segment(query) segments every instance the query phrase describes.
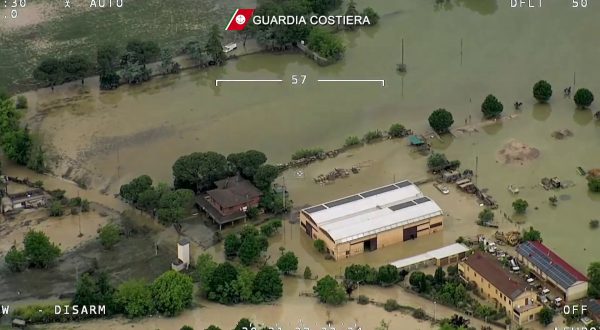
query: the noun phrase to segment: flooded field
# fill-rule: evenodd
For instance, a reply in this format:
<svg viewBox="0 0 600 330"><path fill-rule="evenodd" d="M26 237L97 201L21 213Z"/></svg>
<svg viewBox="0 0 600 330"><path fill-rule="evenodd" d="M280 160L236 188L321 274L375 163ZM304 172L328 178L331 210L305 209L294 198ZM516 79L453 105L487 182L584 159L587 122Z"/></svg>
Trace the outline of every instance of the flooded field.
<svg viewBox="0 0 600 330"><path fill-rule="evenodd" d="M180 156L191 152L212 150L226 154L247 149L263 150L273 163L286 162L293 151L305 147L337 148L348 135L357 135L398 122L419 132L427 129L427 116L441 106L454 113L455 126L481 120L480 102L491 92L504 103L505 114L518 114L516 118L454 137L443 136L441 141L434 141L434 149L462 162L462 167L477 170L477 185L488 188L501 205L495 215L504 229L521 229L531 225L542 231L544 242L581 271L600 256L600 245L594 243L598 233L589 229L588 222L600 214L600 195L588 193L585 178L576 174L576 167L600 167L600 156L594 150L600 137L600 123L592 119L593 110L576 110L572 101L559 93L566 86L586 87L600 94L600 50L585 35L599 25L597 7L576 11L561 3L545 2L541 10L510 9L508 2L489 0L454 0L440 8L432 1L373 2L359 1L359 8L369 3L383 16L378 27L343 34L348 47L344 61L322 69L300 54L246 56L209 71L190 71L175 77L158 78L139 87L123 87L111 92L100 92L93 81L56 88L27 93L32 108L26 115L31 128L39 132L55 153L55 175L87 180L92 190L81 190L82 196L119 210L126 206L109 195L117 192L120 185L143 173L161 181L171 182L171 165ZM349 151L332 159L303 168L304 179L293 170L283 174L295 207L321 202L404 178L418 180L425 176L425 158L409 150L405 141L387 141ZM395 246L337 263L323 260L296 224L285 223L284 233L271 243L270 254L276 256L281 245L300 254L300 269L309 264L314 274L339 273L349 263L383 264L453 242L458 237L490 232L474 225L480 209L475 200L454 190L444 197L429 184L421 188L441 205L449 217L444 231L427 238ZM242 306L231 308L236 315L257 316L267 322L287 322L300 314L317 315L321 323L327 310L298 297L297 292L311 289L300 281L288 288L280 306ZM184 314L174 326L169 319L149 319L142 322L147 328L176 329L184 323L202 327L218 319L220 313L210 311L221 307L208 304L205 308ZM497 152L513 139L540 151L538 157L523 164L498 162ZM365 315L365 324L374 325L386 317L400 324L415 320L381 311L357 312L355 304L331 310L334 315ZM324 187L313 183L312 178L336 167L348 167L361 164L362 172ZM553 83L554 95L549 105L536 105L531 94L532 85L541 78ZM530 207L525 217L514 217L511 204L515 197L506 190L509 184L520 186L520 197L529 201ZM555 176L574 183L574 187L554 192L541 189L540 178ZM216 88L214 79L284 79L282 84L225 84ZM320 84L316 79L386 79L385 87L370 83ZM405 62L409 70L404 76L396 73L402 37L405 42ZM560 141L551 136L552 131L570 129L575 135ZM304 86L292 86L289 78L294 74L308 75ZM118 321L105 321L106 328L129 328L133 325ZM60 179L44 179L47 187L65 185ZM559 196L558 207L550 207L548 197ZM523 101L522 110L512 111L512 102ZM207 251L223 258L220 246ZM518 225L504 220L504 215L524 224ZM417 323L414 328L429 329L429 324ZM157 258L154 268L158 273L162 261ZM80 191L74 184L67 195ZM194 255L204 250L197 245Z"/></svg>

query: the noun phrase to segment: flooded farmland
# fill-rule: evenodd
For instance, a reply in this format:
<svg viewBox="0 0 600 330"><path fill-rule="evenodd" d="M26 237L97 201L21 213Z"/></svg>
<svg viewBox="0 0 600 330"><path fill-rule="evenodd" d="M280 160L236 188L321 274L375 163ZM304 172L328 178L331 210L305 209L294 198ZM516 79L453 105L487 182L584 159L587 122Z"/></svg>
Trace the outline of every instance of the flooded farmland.
<svg viewBox="0 0 600 330"><path fill-rule="evenodd" d="M260 54L243 57L207 71L187 71L178 76L160 77L142 85L101 93L92 78L83 87L77 83L28 93L31 108L27 114L29 125L45 139L56 156L54 174L76 180L86 180L90 188L81 195L119 210L126 207L116 199L98 192L116 193L120 185L141 174L149 174L158 181L171 182L171 165L179 156L196 151L217 151L224 154L249 149L265 151L271 163L286 162L293 151L306 147L338 148L347 136L358 135L399 122L418 132L427 130L427 116L441 106L453 113L456 127L481 121L480 103L487 94L494 93L504 104L505 113L515 118L432 142L434 150L461 161L462 167L477 170L477 184L488 189L501 205L496 215L504 229L522 229L531 225L541 230L544 242L581 271L600 256L597 231L590 230L587 222L600 217L600 195L589 194L585 178L577 174L576 167L600 167L598 149L600 122L593 119L597 104L590 110L576 110L571 98L564 98L560 90L569 86L586 87L600 94L600 50L586 35L599 27L597 6L578 11L558 2L545 2L541 9L509 9L509 1L479 0L453 0L439 7L432 1L357 1L360 7L370 5L383 16L378 26L342 34L348 48L344 61L322 69L300 54ZM425 158L406 147L406 141L393 140L354 149L333 158L301 169L303 176L290 169L282 175L296 207L325 201L401 179L419 180L425 176ZM298 252L301 261L300 269L309 264L315 274L338 273L349 263L383 264L450 243L458 237L490 232L474 225L479 208L475 200L454 190L444 197L429 184L421 188L440 204L448 217L444 232L337 263L325 260L312 249L310 240L300 234L299 225L289 223L271 245L270 255L277 255L279 245ZM310 291L311 284L289 279L284 298L275 306L239 306L230 308L236 315L256 317L266 322L281 322L310 314L324 322L327 310L298 297L299 292ZM143 321L141 328L177 329L185 322L201 327L220 320L222 306L208 304L201 309L187 312L176 321L154 318ZM344 319L345 315L365 315L363 322L371 328L382 319L427 330L430 326L405 316L348 306L330 310L336 320ZM536 159L508 164L499 161L496 153L511 141L519 141L539 151ZM360 164L361 172L327 186L316 185L311 179L336 167L348 168ZM531 94L532 85L542 78L553 84L554 94L548 105L535 104ZM519 197L529 200L530 208L525 216L514 217L511 204L515 197L506 190L509 183L520 187ZM539 184L541 178L556 176L575 185L559 191L545 191ZM240 84L232 83L215 86L215 79L282 79L283 83ZM74 326L78 328L129 328L133 325L112 320ZM318 79L385 79L385 87L375 83L318 83ZM403 38L408 73L401 75L396 72ZM369 288L369 294L383 299L398 293ZM559 140L552 137L553 131L569 129L574 136ZM307 75L305 85L291 85L291 75ZM413 298L400 295L396 298L402 303L419 306L423 301L400 301ZM61 187L60 179L43 179L49 187ZM548 197L559 196L558 207L550 207ZM222 258L220 246L206 251ZM524 102L520 111L511 109L514 101ZM145 254L151 253L151 242L143 241ZM156 259L153 268L157 274L162 264ZM515 219L515 224L504 220L504 214ZM79 192L74 185L67 194ZM195 246L195 255L204 251ZM23 169L17 175L28 175Z"/></svg>

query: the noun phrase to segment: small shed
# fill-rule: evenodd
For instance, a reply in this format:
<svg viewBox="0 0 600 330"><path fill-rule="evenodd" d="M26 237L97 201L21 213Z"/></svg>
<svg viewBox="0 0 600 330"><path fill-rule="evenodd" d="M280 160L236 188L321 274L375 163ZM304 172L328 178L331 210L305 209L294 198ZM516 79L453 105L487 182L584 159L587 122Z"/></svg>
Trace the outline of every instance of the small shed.
<svg viewBox="0 0 600 330"><path fill-rule="evenodd" d="M454 182L460 179L461 177L461 173L455 170L451 170L453 171L447 171L442 174L442 177L443 181L450 183L450 182Z"/></svg>

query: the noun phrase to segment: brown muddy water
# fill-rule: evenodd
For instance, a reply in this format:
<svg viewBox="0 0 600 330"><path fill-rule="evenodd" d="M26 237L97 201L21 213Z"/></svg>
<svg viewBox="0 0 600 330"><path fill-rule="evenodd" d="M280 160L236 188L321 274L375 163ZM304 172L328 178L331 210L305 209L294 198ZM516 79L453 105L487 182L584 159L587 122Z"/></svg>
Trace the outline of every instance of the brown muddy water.
<svg viewBox="0 0 600 330"><path fill-rule="evenodd" d="M581 271L600 257L600 246L596 242L598 232L588 229L589 220L600 217L600 196L588 193L585 179L576 173L576 167L600 167L597 142L600 137L600 124L591 117L597 106L585 111L575 110L572 100L563 98L561 91L566 86L587 87L600 94L600 49L585 36L599 26L597 6L575 11L566 3L544 1L542 9L511 9L507 1L454 0L440 8L433 1L367 2L383 15L379 26L343 34L348 49L344 61L322 69L303 56L263 54L243 57L215 70L187 72L177 77L158 78L142 86L121 88L111 92L100 92L93 82L83 87L76 84L28 93L32 107L27 116L32 127L38 130L59 156L55 174L88 177L99 198L97 189L115 193L121 184L140 174L148 174L158 180L171 182L171 165L179 156L196 151L214 150L225 154L251 148L264 151L272 163L286 162L293 151L303 147L338 147L348 135L363 135L367 130L388 128L395 121L421 132L427 128L427 117L435 108L444 107L453 113L457 127L471 116L473 124L481 120L480 105L486 94L493 93L504 103L507 115L513 113L512 104L516 99L525 103L515 119L482 128L478 132L434 142L434 149L462 162L464 168L478 169L478 185L488 188L501 205L496 215L505 229L519 229L531 225L541 230L545 242ZM299 178L294 169L284 175L296 207L328 200L404 178L416 180L424 177L425 158L409 151L404 141L387 141L354 150L303 169L305 178ZM473 199L454 191L444 197L428 184L422 189L437 201L450 216L443 233L337 263L325 261L313 251L310 240L300 235L298 225L286 224L285 234L271 244L272 254L278 254L279 244L300 253L302 259L318 275L340 272L348 262L385 263L453 242L459 235L468 236L483 232L473 224L480 208ZM540 150L539 158L526 164L498 164L495 153L513 138ZM314 185L312 178L335 167L348 167L358 164L363 166L361 173L327 186ZM518 185L531 206L519 226L503 220L503 213L514 218L511 203L516 198L507 191L508 184ZM554 95L549 105L537 105L530 94L533 83L544 78L554 85ZM539 179L553 175L575 183L574 187L555 192L541 190ZM284 79L282 84L214 84L214 79ZM370 83L320 84L316 79L386 79L385 87ZM409 71L402 76L394 70L400 59L400 39L405 38L405 61ZM219 313L187 312L182 318L202 322L198 318L219 318ZM559 141L550 136L553 131L567 128L575 135ZM278 307L284 310L271 318L278 321L297 314L294 308ZM290 77L295 74L308 75L305 85L291 86ZM261 307L240 307L240 311L268 317L269 312L259 312ZM150 319L149 327L170 328L168 321ZM548 206L548 197L556 194L560 200L557 208ZM297 306L318 309L298 299ZM222 257L220 246L208 251ZM368 322L374 323L389 314L378 315Z"/></svg>

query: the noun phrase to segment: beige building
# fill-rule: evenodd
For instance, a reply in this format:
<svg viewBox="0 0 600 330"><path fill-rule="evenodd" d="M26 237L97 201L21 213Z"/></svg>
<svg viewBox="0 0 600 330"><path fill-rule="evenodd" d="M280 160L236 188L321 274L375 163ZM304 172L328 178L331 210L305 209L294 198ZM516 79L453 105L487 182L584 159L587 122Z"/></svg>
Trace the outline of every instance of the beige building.
<svg viewBox="0 0 600 330"><path fill-rule="evenodd" d="M562 292L564 301L569 302L586 297L588 288L588 281L587 277L578 271L540 242L534 241L530 241L519 244L516 249L518 254L517 259L540 278L551 283Z"/></svg>
<svg viewBox="0 0 600 330"><path fill-rule="evenodd" d="M424 196L418 187L409 181L402 181L304 209L300 213L301 229L314 240L319 239L324 241L328 252L337 260L405 241L415 239L442 230L443 226L443 212L435 202Z"/></svg>
<svg viewBox="0 0 600 330"><path fill-rule="evenodd" d="M527 283L517 274L511 274L492 256L486 253L478 251L470 256L465 260L459 263L459 272L462 278L470 283L474 284L480 295L495 303L496 307L504 309L511 320L519 325L530 322L535 320L537 314L542 309L542 305L537 302L536 292L528 289Z"/></svg>
<svg viewBox="0 0 600 330"><path fill-rule="evenodd" d="M457 263L472 252L467 246L459 243L453 243L453 244L421 254L398 260L389 264L396 267L400 270L404 270L409 271L423 267L434 265L442 267Z"/></svg>

